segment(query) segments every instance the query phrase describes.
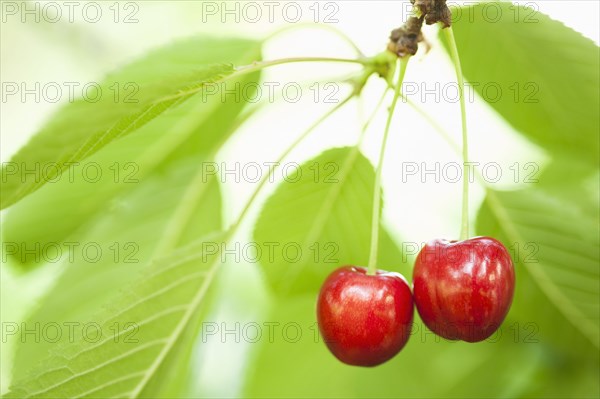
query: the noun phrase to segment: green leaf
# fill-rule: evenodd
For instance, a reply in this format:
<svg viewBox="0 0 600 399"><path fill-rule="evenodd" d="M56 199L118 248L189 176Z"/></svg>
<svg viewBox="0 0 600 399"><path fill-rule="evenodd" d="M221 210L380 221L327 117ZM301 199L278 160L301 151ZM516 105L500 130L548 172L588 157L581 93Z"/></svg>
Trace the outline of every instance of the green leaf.
<svg viewBox="0 0 600 399"><path fill-rule="evenodd" d="M143 277L112 304L111 309L94 319L100 326L101 337L84 336L75 342L56 348L55 352L24 380L13 387L7 396L23 398L34 397L147 397L146 389L154 380L164 378L159 372L168 363L174 362L173 358L187 353L181 345L190 343L185 334L198 329L208 290L221 263L218 254L204 252L206 241L221 240L225 236L219 233L206 237L202 240L169 254L153 263L146 271Z"/></svg>
<svg viewBox="0 0 600 399"><path fill-rule="evenodd" d="M27 325L45 325L49 323L84 322L138 274L149 260L190 242L205 234L222 228L220 191L217 181L204 173L204 167L249 113L239 116L246 102L222 102L219 94L205 99L197 97L163 115L134 133L92 155L88 160L106 172L99 181L91 183L81 175L76 175L73 181L66 179L46 186L10 209L6 218L4 243L19 243L31 249L37 244L42 249L50 243L77 244L73 260L63 259L63 272L45 298L26 321ZM27 339L19 342L13 373L17 379L27 374L31 365L45 357L49 349L57 344L43 340ZM121 165L129 163L137 167L133 180L116 180L111 168L115 163ZM99 259L86 259L82 249L87 245L97 246L104 252ZM247 49L247 56L260 57L258 44L254 43L252 49ZM258 75L252 74L240 82L257 81ZM239 81L231 81L231 90ZM15 259L23 254L16 252Z"/></svg>
<svg viewBox="0 0 600 399"><path fill-rule="evenodd" d="M460 17L453 26L464 74L471 83L475 85L475 90L504 118L522 134L552 154L567 153L585 160L594 165L598 165L599 159L600 104L599 81L600 60L598 56L598 47L590 40L562 24L533 9L502 2L493 2L460 9Z"/></svg>
<svg viewBox="0 0 600 399"><path fill-rule="evenodd" d="M72 251L72 259L64 259L61 266L64 270L45 297L37 306L24 323L28 326L45 326L51 323L85 323L104 304L139 274L150 260L203 235L221 228L221 201L218 183L213 179L204 183L193 178L198 166L189 161L177 164L167 173L148 178L134 190L114 200L119 204L111 207L81 234L66 241L77 244ZM18 342L13 374L17 377L25 376L31 365L46 356L55 343L48 340L36 340L33 335ZM94 248L101 248L100 256L95 255ZM65 342L70 337L63 335L60 341ZM92 248L89 256L83 248Z"/></svg>
<svg viewBox="0 0 600 399"><path fill-rule="evenodd" d="M556 178L547 173L555 168L550 168L540 179L540 184L517 191L503 192L490 190L478 215L477 228L478 234L491 235L500 238L511 249L516 260L516 291L510 315L523 321L534 323L546 343L559 347L568 352L578 352L586 356L597 356L597 350L600 346L599 308L598 299L600 292L600 238L599 234L600 218L597 204L598 174L556 187ZM570 195L568 187L570 183L578 187L578 196ZM586 192L596 192L596 203L592 204Z"/></svg>
<svg viewBox="0 0 600 399"><path fill-rule="evenodd" d="M137 130L169 110L177 106L202 90L207 83L217 81L235 71L229 61L238 61L250 53L256 55L256 43L242 40L216 40L205 38L196 38L176 43L159 50L107 77L93 93L66 106L59 112L12 159L2 167L2 196L0 207L5 208L53 180L75 163L82 161L108 144ZM24 173L25 170L38 170L40 173Z"/></svg>
<svg viewBox="0 0 600 399"><path fill-rule="evenodd" d="M366 266L368 262L374 182L374 169L357 147L346 147L327 151L302 165L295 174L287 179L266 202L255 227L254 238L265 256L261 257L261 265L269 283L276 292L282 295L317 292L323 280L334 268L347 264ZM380 247L380 267L387 270L395 269L406 274L409 270L398 251L386 250L395 246L388 234L382 229Z"/></svg>
<svg viewBox="0 0 600 399"><path fill-rule="evenodd" d="M207 179L203 171L204 162L208 161L200 154L164 164L155 172L150 174L137 184L130 184L127 190L119 193L84 226L65 239L65 243L70 242L79 244L73 252L75 259L63 261L64 271L46 297L38 306L26 322L28 325L71 322L83 322L137 274L147 261L193 240L200 236L221 228L221 202L219 186L215 178ZM23 375L32 363L43 357L54 343L29 339L19 343L14 371L16 375ZM120 145L106 149L107 161L112 162L117 149L128 148L134 152L137 147L135 138L137 134L124 139ZM101 248L103 253L100 259L86 259L83 249L87 244ZM236 128L235 120L224 119L214 129L226 136L229 129ZM74 207L78 203L69 198L61 206L65 214L69 206ZM222 108L240 107L235 104L222 104ZM67 196L72 192L68 189L61 192ZM78 193L82 194L87 191L78 189ZM74 196L82 201L86 199Z"/></svg>
<svg viewBox="0 0 600 399"><path fill-rule="evenodd" d="M190 159L189 164L200 159L206 161L227 139L235 129L234 122L246 103L242 101L223 102L219 91L209 96L197 95L180 106L169 110L140 128L134 133L102 149L63 175L55 182L47 184L35 195L29 196L10 208L2 224L4 240L12 244L9 254L17 263L32 264L45 248L78 237L88 224L94 225L96 218L102 218L108 207L114 207L127 202L126 194L144 183L148 176L168 174L174 163L180 163L182 159ZM200 57L196 55L189 55L188 46L177 46L161 51L172 60L161 59L162 63L172 64L180 68L187 67L196 61L213 62L223 60L240 63L248 63L260 58L260 43L243 40L223 39L214 41L214 46ZM228 83L218 89L232 90L236 87L258 79L258 73ZM154 71L154 65L147 65L149 70ZM94 178L99 171L99 179ZM168 181L161 183L168 185Z"/></svg>
<svg viewBox="0 0 600 399"><path fill-rule="evenodd" d="M412 336L399 354L388 362L373 368L352 367L339 362L328 350L322 339L317 333L314 294L274 301L272 311L264 321L257 320L258 325L272 325L273 333L252 348L256 351L249 366L243 393L243 397L278 398L306 398L310 397L329 398L362 398L366 397L389 398L496 397L521 397L528 384L519 384L520 376L534 371L545 377L538 347L514 341L507 327L500 338L474 345L469 343L443 340L426 329L415 312L415 323Z"/></svg>

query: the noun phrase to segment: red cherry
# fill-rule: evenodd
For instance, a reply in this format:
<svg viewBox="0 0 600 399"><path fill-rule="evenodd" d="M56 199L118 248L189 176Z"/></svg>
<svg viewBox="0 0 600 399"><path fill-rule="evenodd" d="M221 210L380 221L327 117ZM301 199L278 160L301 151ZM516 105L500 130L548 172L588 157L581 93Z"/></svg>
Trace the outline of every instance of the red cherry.
<svg viewBox="0 0 600 399"><path fill-rule="evenodd" d="M345 266L336 270L328 276L321 289L317 304L317 317L320 331L328 348L339 360L347 364L367 367L381 364L395 356L406 343L409 337L413 318L413 301L409 285L401 274L379 270L373 275L368 275L365 267Z"/></svg>
<svg viewBox="0 0 600 399"><path fill-rule="evenodd" d="M499 328L510 308L513 296L515 281L513 262L506 248L498 241L489 237L477 237L462 241L433 240L422 249L417 257L413 274L414 300L420 316L430 330L447 339L474 342L482 341L490 336Z"/></svg>

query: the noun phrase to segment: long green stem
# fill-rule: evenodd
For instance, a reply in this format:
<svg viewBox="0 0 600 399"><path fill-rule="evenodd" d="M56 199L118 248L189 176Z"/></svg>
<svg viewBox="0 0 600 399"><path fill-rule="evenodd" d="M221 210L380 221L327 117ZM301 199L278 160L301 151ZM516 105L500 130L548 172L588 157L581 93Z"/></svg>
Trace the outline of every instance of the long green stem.
<svg viewBox="0 0 600 399"><path fill-rule="evenodd" d="M365 136L368 128L379 111L384 101L389 89L389 87L384 90L378 102L374 108L372 112L364 124L360 132L359 138L357 144L358 148L361 146Z"/></svg>
<svg viewBox="0 0 600 399"><path fill-rule="evenodd" d="M343 32L336 28L331 25L324 24L306 23L299 23L292 25L287 25L272 32L264 38L264 41L267 41L279 35L288 31L303 29L320 29L325 30L331 32L335 34L342 39L351 46L356 53L359 57L364 57L363 53L352 39Z"/></svg>
<svg viewBox="0 0 600 399"><path fill-rule="evenodd" d="M407 103L429 123L440 136L451 148L459 157L462 155L461 148L452 138L450 132L445 129L440 122L439 122L429 113L420 106L408 98L401 94L402 99ZM478 168L475 165L472 169L475 178L486 191L491 191Z"/></svg>
<svg viewBox="0 0 600 399"><path fill-rule="evenodd" d="M453 140L451 136L439 122L431 115L420 106L406 96L402 95L402 99L412 108L424 118L438 133L455 152L461 156L461 148Z"/></svg>
<svg viewBox="0 0 600 399"><path fill-rule="evenodd" d="M254 72L257 72L263 69L274 66L288 64L310 62L329 62L348 63L359 64L367 67L372 60L366 58L352 59L329 57L293 57L267 61L257 61L251 64L237 67L233 72L222 77L210 83L213 84L218 84L226 82ZM192 95L204 89L204 85L187 90L183 90L176 94L170 96L162 97L159 102L162 102L172 100Z"/></svg>
<svg viewBox="0 0 600 399"><path fill-rule="evenodd" d="M248 65L237 67L234 74L251 73L260 70L264 68L273 66L293 63L316 62L326 62L351 63L365 65L368 63L367 59L361 58L355 59L351 58L321 57L292 57L288 58L265 61L258 61Z"/></svg>
<svg viewBox="0 0 600 399"><path fill-rule="evenodd" d="M379 156L378 165L376 171L373 198L373 207L371 233L370 253L368 267L368 274L375 275L377 268L377 260L379 241L379 235L381 212L381 180L386 146L391 124L398 100L401 94L401 88L408 63L409 58L404 58L400 60L400 68L398 80L395 87L394 96L389 110L381 146Z"/></svg>
<svg viewBox="0 0 600 399"><path fill-rule="evenodd" d="M453 32L452 27L449 27L444 30L448 43L452 59L455 67L459 91L461 114L462 136L463 177L462 210L460 240L466 240L469 236L469 188L470 176L468 152L468 140L466 114L466 104L464 96L464 80L457 47Z"/></svg>
<svg viewBox="0 0 600 399"><path fill-rule="evenodd" d="M194 176L188 184L166 227L162 235L162 239L158 242L153 252L152 259L155 259L173 250L177 245L185 228L192 222L191 214L198 204L199 201L212 184L216 184L216 178L206 182L204 170L201 164ZM240 116L230 127L227 134L225 134L219 139L219 144L214 147L206 158L209 161L214 161L217 153L231 135L235 131L251 117L252 113L247 113Z"/></svg>
<svg viewBox="0 0 600 399"><path fill-rule="evenodd" d="M238 217L229 229L228 237L233 235L243 221L267 181L269 181L274 172L277 167L309 134L324 121L350 101L356 94L354 91L353 93L323 115L310 126L281 154L274 167L270 169L266 176L265 176L259 181L258 185L251 195L250 199L246 203Z"/></svg>

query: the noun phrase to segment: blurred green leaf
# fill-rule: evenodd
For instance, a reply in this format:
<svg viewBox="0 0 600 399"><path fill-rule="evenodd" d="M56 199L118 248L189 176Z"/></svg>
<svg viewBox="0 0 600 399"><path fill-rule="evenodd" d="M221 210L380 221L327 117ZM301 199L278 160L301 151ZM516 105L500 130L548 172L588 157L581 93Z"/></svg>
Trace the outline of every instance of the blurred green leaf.
<svg viewBox="0 0 600 399"><path fill-rule="evenodd" d="M534 323L546 343L559 346L568 351L578 351L586 355L597 356L600 345L599 297L600 293L600 219L598 207L590 202L590 197L582 194L587 190L598 193L598 173L591 178L575 180L580 194L574 197L569 193L561 194L555 185L558 181L546 172L540 179L540 183L517 191L503 192L490 190L478 215L477 226L478 234L495 236L502 240L513 252L516 263L517 280L515 297L510 315L523 321ZM581 339L574 339L576 333Z"/></svg>
<svg viewBox="0 0 600 399"><path fill-rule="evenodd" d="M52 118L40 132L7 163L2 166L2 196L0 207L5 208L59 176L63 172L113 141L121 138L139 129L168 110L177 106L202 90L207 83L218 81L234 71L231 61L247 60L248 55L256 55L257 43L241 40L215 40L208 38L195 38L175 43L161 49L109 76L98 86L94 86L86 98L78 100L66 106ZM37 170L41 173L24 174L24 170Z"/></svg>
<svg viewBox="0 0 600 399"><path fill-rule="evenodd" d="M522 397L532 397L547 398L552 397L559 398L598 398L600 395L600 381L597 379L600 374L600 366L597 359L590 359L574 358L571 356L554 352L548 350L540 356L544 366L524 376L516 376L515 380L521 380L521 383L524 387Z"/></svg>
<svg viewBox="0 0 600 399"><path fill-rule="evenodd" d="M374 170L369 161L362 155L356 146L329 150L299 167L293 175L289 175L286 180L266 202L255 227L254 238L265 256L261 257L261 265L269 283L278 294L287 295L318 291L321 283L332 270L345 264L366 265L368 261L374 184ZM399 271L407 275L409 269L387 233L382 228L379 265L383 269Z"/></svg>
<svg viewBox="0 0 600 399"><path fill-rule="evenodd" d="M214 154L242 122L240 114L246 102L222 102L219 94L204 100L197 97L180 107L171 110L134 133L92 155L88 160L106 172L98 182L91 182L77 173L73 180L64 179L54 184L49 184L10 209L5 224L4 245L16 243L30 249L38 245L42 250L36 254L44 260L44 248L58 242L66 247L63 253L73 254L75 258L62 260L63 272L45 298L26 321L26 325L41 325L85 322L138 274L148 261L208 233L222 228L219 182L204 173L206 164L212 162ZM42 359L56 343L32 338L19 342L13 375L21 379L33 364ZM116 180L111 168L116 163L120 165L133 164L137 173L126 179ZM102 253L99 258L87 259L83 248L87 247L101 247ZM258 79L256 74L247 77L242 83ZM254 44L254 57L260 57L258 45ZM67 244L77 245L70 253ZM64 342L69 338L63 335L60 341ZM185 361L176 365L185 368ZM14 257L23 255L18 251Z"/></svg>
<svg viewBox="0 0 600 399"><path fill-rule="evenodd" d="M62 263L63 271L53 286L25 322L26 326L72 323L84 323L125 286L143 269L149 260L193 240L200 236L221 228L221 201L218 183L213 179L204 183L193 178L198 166L189 162L180 164L168 173L147 178L139 187L118 198L93 225L66 241L73 243L74 248L70 253L72 259L64 259ZM46 339L36 340L33 335L19 341L13 372L16 378L24 376L32 365L46 356L49 350L56 346L55 342ZM59 341L64 342L70 338L64 334ZM88 252L83 248L92 248ZM99 255L94 251L100 249Z"/></svg>
<svg viewBox="0 0 600 399"><path fill-rule="evenodd" d="M292 298L274 300L272 311L264 321L258 320L259 325L270 325L273 331L253 345L253 358L247 368L249 373L245 382L243 397L278 398L306 398L310 397L329 398L356 398L369 397L386 398L499 397L521 397L530 384L519 384L519 376L540 372L542 378L547 378L541 358L540 347L517 340L507 326L503 327L502 332L479 344L443 340L425 328L415 312L416 318L413 333L407 344L397 356L382 365L372 368L353 367L340 363L328 350L318 334L315 311L316 299L315 295L305 295Z"/></svg>
<svg viewBox="0 0 600 399"><path fill-rule="evenodd" d="M177 365L188 352L188 346L199 327L200 318L205 308L205 297L221 262L218 254L205 252L205 243L223 239L224 234L216 233L156 260L143 276L112 304L110 309L94 319L99 325L100 337L83 334L74 342L58 347L50 357L38 365L28 378L17 383L6 396L23 398L32 397L146 397L150 394L145 391L150 385L162 380L171 369L164 365ZM157 396L154 390L150 396Z"/></svg>
<svg viewBox="0 0 600 399"><path fill-rule="evenodd" d="M105 215L108 208L121 206L129 201L125 198L128 192L143 184L148 176L169 174L175 163L181 164L181 159L189 159L188 164L200 161L211 161L210 157L233 132L235 120L245 105L245 101L229 101L224 103L221 98L221 90L233 90L238 86L258 79L258 74L253 74L219 87L212 95L197 95L180 106L169 110L140 128L136 132L105 148L72 168L55 181L47 184L35 195L29 196L10 208L2 224L4 241L12 243L9 255L18 263L31 264L47 246L64 243L64 239L77 239L87 226ZM233 39L222 39L214 41L214 45L200 57L194 52L191 56L187 46L164 49L161 53L171 57L171 61L161 58L161 63L183 67L193 65L195 61L215 62L219 60L240 63L248 63L260 58L260 43ZM147 199L140 199L136 206L145 206L145 201L153 201L153 195L148 195ZM167 180L161 183L168 190L170 184ZM161 72L149 66L149 71ZM188 179L192 172L188 169Z"/></svg>
<svg viewBox="0 0 600 399"><path fill-rule="evenodd" d="M493 2L458 9L453 26L464 74L474 88L490 105L522 134L551 153L567 153L585 160L594 165L599 165L600 95L598 88L600 83L598 47L589 39L534 9L503 2Z"/></svg>

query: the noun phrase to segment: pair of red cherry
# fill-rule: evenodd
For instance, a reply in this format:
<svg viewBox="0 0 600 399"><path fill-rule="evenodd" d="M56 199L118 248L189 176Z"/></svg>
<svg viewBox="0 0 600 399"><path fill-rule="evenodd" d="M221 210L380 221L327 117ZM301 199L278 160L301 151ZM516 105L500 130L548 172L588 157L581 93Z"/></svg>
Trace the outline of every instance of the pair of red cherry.
<svg viewBox="0 0 600 399"><path fill-rule="evenodd" d="M507 249L498 241L489 237L478 237L462 241L435 240L428 243L420 252L416 260L413 276L414 302L423 321L431 331L447 339L477 342L486 339L498 329L506 315L512 302L515 280L513 263ZM369 275L364 267L346 266L334 271L325 281L320 292L317 305L317 317L320 330L327 346L339 360L350 365L373 366L380 364L394 357L406 343L411 332L413 316L413 296L406 280L401 274L378 270L375 275Z"/></svg>

